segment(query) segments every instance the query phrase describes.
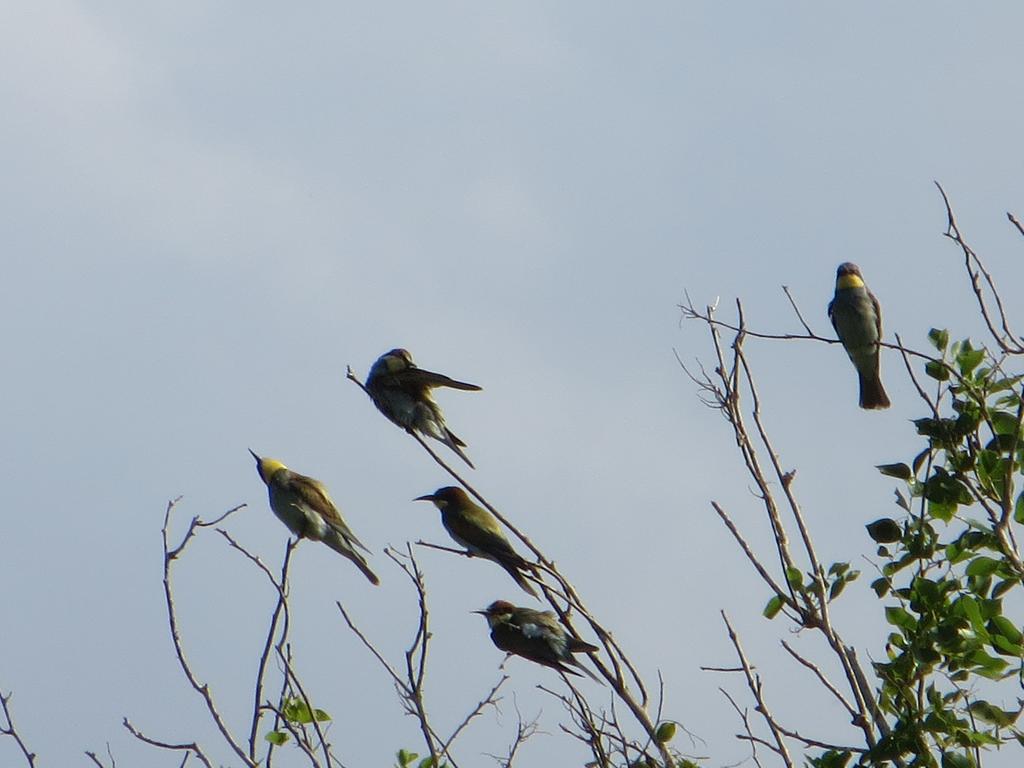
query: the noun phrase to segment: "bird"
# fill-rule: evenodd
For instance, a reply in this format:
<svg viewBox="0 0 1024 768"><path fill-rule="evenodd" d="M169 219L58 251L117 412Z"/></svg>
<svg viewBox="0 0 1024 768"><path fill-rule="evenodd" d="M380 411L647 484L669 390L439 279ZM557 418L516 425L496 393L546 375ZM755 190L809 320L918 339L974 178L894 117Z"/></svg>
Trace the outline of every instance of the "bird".
<svg viewBox="0 0 1024 768"><path fill-rule="evenodd" d="M305 538L322 542L354 563L372 584L379 585L379 579L369 567L357 548L370 552L355 535L344 520L324 485L318 480L290 470L281 462L275 459L261 457L249 449L256 462L259 475L268 488L270 507L275 514L298 539Z"/></svg>
<svg viewBox="0 0 1024 768"><path fill-rule="evenodd" d="M524 576L523 571L535 570L535 566L527 561L515 551L505 535L497 518L486 509L474 503L461 487L447 486L438 489L432 494L417 497L414 501L430 501L440 510L443 525L454 540L466 548L469 555L483 557L493 561L506 570L521 588L536 599L538 594Z"/></svg>
<svg viewBox="0 0 1024 768"><path fill-rule="evenodd" d="M599 651L598 647L570 635L564 630L553 611L539 611L517 606L503 600L496 600L485 609L473 611L485 616L491 631L490 635L495 646L509 654L517 655L568 674L580 676L578 672L568 666L581 670L592 679L599 682L598 678L573 657L573 653L591 653Z"/></svg>
<svg viewBox="0 0 1024 768"><path fill-rule="evenodd" d="M890 407L890 401L884 389L879 375L880 361L879 345L882 335L882 322L880 305L877 299L866 286L858 266L850 261L839 265L837 272L835 294L828 306L828 314L837 335L858 373L860 390L859 405L865 409L884 409Z"/></svg>
<svg viewBox="0 0 1024 768"><path fill-rule="evenodd" d="M389 420L410 432L415 431L433 438L445 444L463 459L471 468L475 468L462 449L466 444L447 427L442 410L432 397L431 390L437 387L446 387L468 391L478 391L482 389L477 385L455 380L447 376L422 369L416 366L408 349L396 348L380 356L372 366L366 380L365 388L376 406Z"/></svg>

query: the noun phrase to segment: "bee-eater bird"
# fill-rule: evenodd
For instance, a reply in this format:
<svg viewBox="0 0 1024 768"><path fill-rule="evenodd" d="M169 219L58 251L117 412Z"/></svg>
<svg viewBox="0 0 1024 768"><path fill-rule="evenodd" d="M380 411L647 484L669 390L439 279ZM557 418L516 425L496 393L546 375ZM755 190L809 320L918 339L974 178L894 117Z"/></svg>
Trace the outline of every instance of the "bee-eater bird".
<svg viewBox="0 0 1024 768"><path fill-rule="evenodd" d="M372 366L366 380L365 387L377 408L392 422L410 432L416 431L433 438L445 444L461 457L469 466L474 467L462 449L466 444L447 427L442 410L432 397L431 390L438 387L446 387L469 391L480 391L480 386L455 380L445 375L418 368L407 350L396 348L379 357Z"/></svg>
<svg viewBox="0 0 1024 768"><path fill-rule="evenodd" d="M598 678L573 657L574 653L588 653L600 651L598 647L570 635L564 630L553 611L539 611L516 606L506 601L499 600L490 604L486 609L474 611L485 616L491 631L491 639L496 646L507 653L519 656L562 672L579 676L578 672L566 665L577 668L599 683Z"/></svg>
<svg viewBox="0 0 1024 768"><path fill-rule="evenodd" d="M524 576L523 571L535 570L534 566L516 552L506 537L497 518L486 509L474 503L462 488L449 486L440 488L432 494L418 497L413 501L430 501L441 511L442 523L453 539L459 544L465 547L470 555L483 557L493 561L505 569L522 589L537 599L537 593Z"/></svg>
<svg viewBox="0 0 1024 768"><path fill-rule="evenodd" d="M295 536L324 543L353 562L372 584L379 585L379 580L356 548L369 552L347 525L323 484L315 479L292 471L278 460L260 457L250 449L250 453L256 461L259 475L268 488L269 502L272 510Z"/></svg>
<svg viewBox="0 0 1024 768"><path fill-rule="evenodd" d="M858 373L860 393L859 406L865 409L882 409L890 407L890 401L883 387L879 372L880 362L879 345L882 335L882 322L880 305L877 299L866 286L858 266L849 261L838 266L834 299L828 304L828 315L842 344Z"/></svg>

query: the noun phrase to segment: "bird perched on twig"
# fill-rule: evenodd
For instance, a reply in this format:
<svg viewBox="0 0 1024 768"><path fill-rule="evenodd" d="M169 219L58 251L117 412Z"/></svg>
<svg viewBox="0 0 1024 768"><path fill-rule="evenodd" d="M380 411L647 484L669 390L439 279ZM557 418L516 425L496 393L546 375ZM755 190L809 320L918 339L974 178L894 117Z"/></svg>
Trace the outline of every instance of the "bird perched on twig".
<svg viewBox="0 0 1024 768"><path fill-rule="evenodd" d="M890 407L890 401L883 387L879 374L880 362L879 342L882 336L882 322L880 305L877 299L866 286L858 266L848 261L838 266L834 299L828 304L828 315L841 342L858 373L860 394L859 405L865 409L882 409Z"/></svg>
<svg viewBox="0 0 1024 768"><path fill-rule="evenodd" d="M537 593L524 576L523 571L534 570L535 566L527 561L515 551L505 535L497 518L486 509L474 503L462 488L449 486L440 488L432 494L417 497L414 501L430 501L441 511L442 523L453 539L466 548L469 554L486 558L495 562L508 572L524 591L537 598Z"/></svg>
<svg viewBox="0 0 1024 768"><path fill-rule="evenodd" d="M574 653L590 653L599 651L598 647L570 635L564 629L552 611L538 611L516 606L506 601L499 600L490 604L486 609L473 611L486 617L491 633L491 639L499 649L566 673L579 676L578 672L568 666L581 670L593 680L600 682L598 678L573 657Z"/></svg>
<svg viewBox="0 0 1024 768"><path fill-rule="evenodd" d="M480 391L480 386L455 380L445 375L418 368L407 350L396 348L379 357L372 366L366 380L365 387L377 408L392 422L410 432L414 430L444 443L461 457L470 467L474 467L462 449L466 444L447 428L441 408L434 400L431 394L433 388L446 387L468 391Z"/></svg>
<svg viewBox="0 0 1024 768"><path fill-rule="evenodd" d="M260 457L250 449L250 453L256 461L259 475L268 488L269 502L272 510L295 536L324 543L353 562L372 584L379 585L379 580L356 548L369 552L347 525L323 484L318 480L292 471L278 460Z"/></svg>

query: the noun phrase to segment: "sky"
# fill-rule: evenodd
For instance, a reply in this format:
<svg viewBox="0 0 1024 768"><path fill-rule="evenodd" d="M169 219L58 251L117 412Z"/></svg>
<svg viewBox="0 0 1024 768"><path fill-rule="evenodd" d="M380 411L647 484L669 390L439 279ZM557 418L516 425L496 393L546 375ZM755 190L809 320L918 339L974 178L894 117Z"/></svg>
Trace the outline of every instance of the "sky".
<svg viewBox="0 0 1024 768"><path fill-rule="evenodd" d="M815 331L825 333L836 264L855 260L884 307L886 327L919 348L933 324L978 337L981 331L958 252L942 235L946 216L934 180L949 192L964 231L1005 287L1020 284L1022 244L1004 215L1023 212L1020 4L892 3L843 4L595 3L152 3L13 0L0 6L0 234L3 244L0 323L6 329L0 437L3 452L0 677L22 735L46 766L84 764L84 750L111 751L119 764L178 765L176 758L136 743L120 725L125 716L156 739L199 739L217 760L230 761L175 662L162 605L160 529L167 500L180 496L173 531L244 502L226 529L269 564L279 564L288 533L272 514L247 448L323 480L373 557L379 588L327 548L304 542L292 566L293 645L315 701L334 716L330 738L346 766L388 765L398 747L422 751L414 719L404 717L387 677L339 619L338 599L395 663L416 629L414 593L380 550L418 540L449 544L434 508L411 500L451 481L410 438L384 420L344 371L364 376L378 354L402 345L424 366L483 386L482 393L442 392L438 399L476 466L471 482L551 556L654 686L665 678L665 713L700 737L675 746L719 766L745 759L738 719L718 687L749 701L741 682L699 669L734 663L719 611L729 613L784 720L821 738L854 739L843 715L780 649L780 638L824 659L821 642L760 617L767 594L709 506L719 500L768 557L766 527L724 420L703 405L677 361L711 360L706 328L679 320L685 294L728 315L739 296L752 329L799 331L780 286L787 285ZM849 560L868 573L873 549L862 525L893 510L893 483L872 468L918 451L911 423L921 410L899 360L886 354L882 370L894 407L879 414L857 409L855 372L837 346L801 342L749 343L768 422L826 561ZM210 531L195 542L174 573L186 652L238 732L249 711L248 691L274 596L251 566ZM495 599L530 600L494 565L420 547L434 630L426 700L442 732L456 725L499 677L502 658L474 611ZM516 711L541 718L542 732L523 751L520 765L583 764L584 750L559 732L560 706L536 687L560 683L550 671L511 659L502 707L473 724L455 752L471 766L505 750ZM862 577L832 614L864 658L880 653L881 607ZM18 760L10 740L0 740L0 763ZM988 765L1017 765L1007 752Z"/></svg>

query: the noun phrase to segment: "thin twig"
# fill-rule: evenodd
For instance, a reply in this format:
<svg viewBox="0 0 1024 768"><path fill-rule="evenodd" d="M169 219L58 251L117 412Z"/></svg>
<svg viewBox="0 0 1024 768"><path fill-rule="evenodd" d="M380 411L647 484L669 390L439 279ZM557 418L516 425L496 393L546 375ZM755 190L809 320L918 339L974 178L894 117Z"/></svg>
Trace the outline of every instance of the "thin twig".
<svg viewBox="0 0 1024 768"><path fill-rule="evenodd" d="M785 650L799 663L812 671L825 688L835 696L835 697L849 713L852 718L857 718L859 713L833 683L828 679L817 665L800 655L783 639L781 643Z"/></svg>
<svg viewBox="0 0 1024 768"><path fill-rule="evenodd" d="M0 725L0 735L7 736L13 738L26 760L30 768L34 768L35 764L36 754L30 751L16 729L11 712L9 703L13 696L13 692L4 695L0 691L0 707L2 709L6 723L6 725Z"/></svg>
<svg viewBox="0 0 1024 768"><path fill-rule="evenodd" d="M783 761L788 768L794 768L794 764L787 748L782 731L776 722L763 696L759 678L753 671L744 653L738 637L725 612L721 610L721 615L726 625L729 637L733 645L744 671L748 686L758 705L757 710L774 736L775 746L768 745Z"/></svg>
<svg viewBox="0 0 1024 768"><path fill-rule="evenodd" d="M128 730L130 734L140 741L154 747L172 751L182 751L193 754L204 765L208 768L213 768L212 764L200 747L195 742L185 743L177 743L163 742L145 735L145 734L131 724L126 716L122 722L123 726Z"/></svg>
<svg viewBox="0 0 1024 768"><path fill-rule="evenodd" d="M755 737L750 726L749 717L747 710L740 707L729 693L723 688L718 689L727 699L739 716L746 732L746 739L749 743L751 748L751 759L759 768L763 768L758 755L757 748L757 743L764 743L762 740ZM743 735L737 734L738 739L744 739Z"/></svg>
<svg viewBox="0 0 1024 768"><path fill-rule="evenodd" d="M168 623L176 655L179 665L193 689L201 696L217 728L230 748L243 763L251 768L256 768L257 762L251 758L233 736L218 709L215 703L212 692L207 684L199 681L186 658L178 626L171 582L171 570L174 560L182 554L188 542L199 528L212 526L220 523L229 515L245 506L241 505L229 510L214 521L208 522L201 521L197 516L193 518L180 544L172 549L169 544L169 529L170 517L178 499L173 499L167 504L162 532L164 555L163 584Z"/></svg>

